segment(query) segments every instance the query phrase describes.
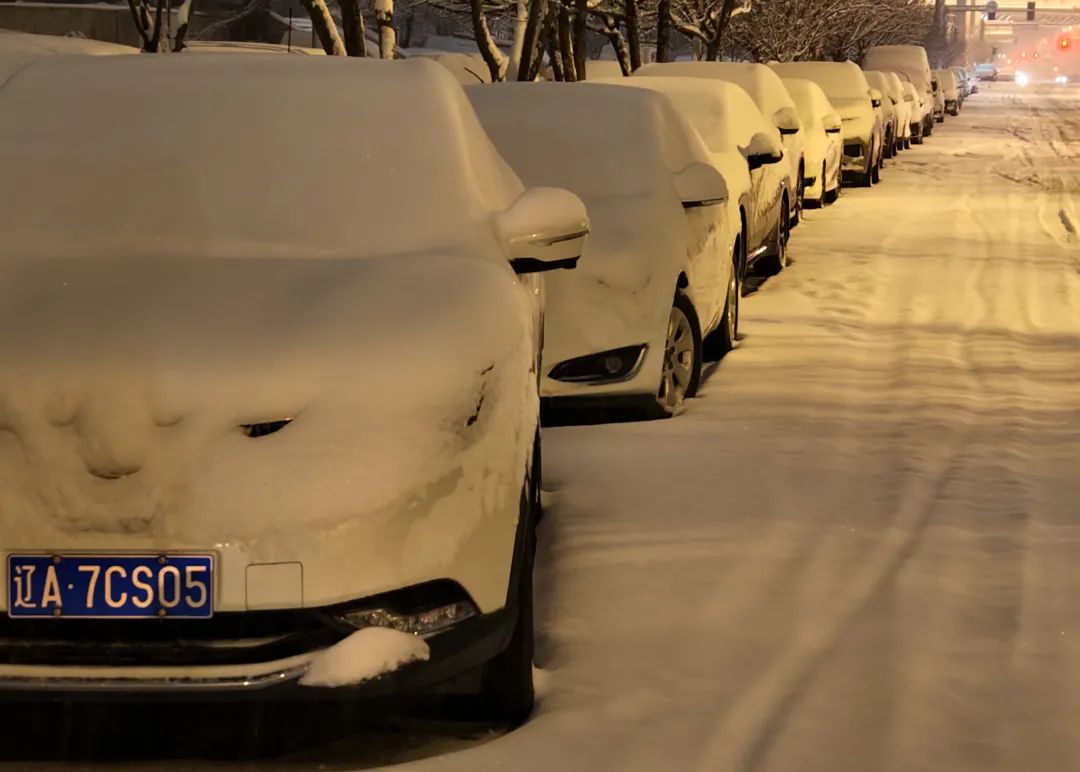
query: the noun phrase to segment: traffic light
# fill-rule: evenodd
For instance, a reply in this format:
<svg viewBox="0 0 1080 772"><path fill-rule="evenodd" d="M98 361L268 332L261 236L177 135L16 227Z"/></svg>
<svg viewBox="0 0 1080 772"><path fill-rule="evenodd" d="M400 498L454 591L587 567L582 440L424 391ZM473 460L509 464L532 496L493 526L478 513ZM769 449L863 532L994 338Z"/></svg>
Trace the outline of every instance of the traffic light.
<svg viewBox="0 0 1080 772"><path fill-rule="evenodd" d="M1027 12L1026 17L1027 21L1031 22L1035 21L1035 14L1036 4L1034 0L1030 0L1027 4Z"/></svg>
<svg viewBox="0 0 1080 772"><path fill-rule="evenodd" d="M1071 39L1067 36L1064 35L1059 38L1058 45L1059 49L1063 51L1071 50Z"/></svg>

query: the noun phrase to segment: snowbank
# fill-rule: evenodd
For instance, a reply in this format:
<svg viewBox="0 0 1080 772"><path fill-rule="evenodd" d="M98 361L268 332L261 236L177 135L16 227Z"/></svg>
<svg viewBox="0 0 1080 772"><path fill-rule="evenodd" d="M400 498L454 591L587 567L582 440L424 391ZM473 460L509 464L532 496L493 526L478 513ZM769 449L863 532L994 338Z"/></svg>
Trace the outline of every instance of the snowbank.
<svg viewBox="0 0 1080 772"><path fill-rule="evenodd" d="M410 662L428 660L430 656L429 645L421 638L401 631L378 627L369 627L358 631L331 647L315 655L300 682L301 685L315 687L332 687L355 685L393 671Z"/></svg>
<svg viewBox="0 0 1080 772"><path fill-rule="evenodd" d="M7 54L82 54L102 56L139 53L139 49L124 45L82 38L32 34L0 29L0 55Z"/></svg>

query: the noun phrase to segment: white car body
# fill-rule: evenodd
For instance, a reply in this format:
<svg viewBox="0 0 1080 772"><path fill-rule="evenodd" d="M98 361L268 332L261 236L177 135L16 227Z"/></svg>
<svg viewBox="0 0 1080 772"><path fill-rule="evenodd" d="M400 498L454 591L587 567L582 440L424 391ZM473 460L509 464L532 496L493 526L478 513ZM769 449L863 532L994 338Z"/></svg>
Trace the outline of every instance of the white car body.
<svg viewBox="0 0 1080 772"><path fill-rule="evenodd" d="M884 72L876 71L863 71L869 86L881 93L881 112L883 120L886 155L891 157L895 150L898 138L902 133L898 104L903 101L899 91L899 83L893 84Z"/></svg>
<svg viewBox="0 0 1080 772"><path fill-rule="evenodd" d="M733 272L733 247L739 228L725 217L722 199L699 203L681 200L675 184L682 171L703 166L723 188L703 141L665 97L651 91L588 82L575 84L547 83L512 83L491 87L472 87L465 89L483 125L497 147L527 185L561 186L579 195L588 207L591 227L589 244L581 266L572 273L548 275L541 389L543 397L608 401L657 394L661 379L669 317L678 287L690 296L704 336L719 326ZM621 358L623 364L608 377L597 368L608 355Z"/></svg>
<svg viewBox="0 0 1080 772"><path fill-rule="evenodd" d="M945 94L942 82L939 76L938 71L934 71L932 78L932 93L933 105L932 114L935 121L943 123L946 112L946 103Z"/></svg>
<svg viewBox="0 0 1080 772"><path fill-rule="evenodd" d="M842 134L842 120L833 108L823 90L813 81L795 78L784 78L783 81L794 101L806 134L805 153L807 176L805 182L805 199L822 205L830 195L840 188L843 145Z"/></svg>
<svg viewBox="0 0 1080 772"><path fill-rule="evenodd" d="M871 98L870 87L859 65L849 62L804 62L776 63L770 66L783 77L808 79L819 85L842 120L843 152L843 170L860 177L868 185L883 156L883 124Z"/></svg>
<svg viewBox="0 0 1080 772"><path fill-rule="evenodd" d="M634 72L634 76L665 76L713 78L736 84L746 90L762 114L775 125L780 132L789 169L788 189L797 192L790 210L792 221L796 220L801 200L802 180L804 173L805 133L799 121L796 108L779 77L765 65L753 63L704 61L647 64Z"/></svg>
<svg viewBox="0 0 1080 772"><path fill-rule="evenodd" d="M760 112L745 90L735 84L711 79L676 77L650 77L646 78L622 78L603 82L653 90L665 95L701 136L708 150L712 162L724 176L729 191L725 223L743 223L744 271L765 254L776 249L782 196L787 189L787 165L781 162L760 164L747 162L759 143L767 145L777 155L783 155L783 149L779 132Z"/></svg>
<svg viewBox="0 0 1080 772"><path fill-rule="evenodd" d="M894 102L897 113L897 140L909 141L911 136L911 117L914 106L915 97L913 91L910 96L901 78L897 73L889 71L883 73L889 86L888 95Z"/></svg>
<svg viewBox="0 0 1080 772"><path fill-rule="evenodd" d="M933 99L931 69L925 48L917 45L882 45L869 48L863 59L862 65L865 69L881 71L892 71L903 74L915 87L920 97L920 110L912 115L912 138L919 143L923 136L929 136L933 129Z"/></svg>
<svg viewBox="0 0 1080 772"><path fill-rule="evenodd" d="M332 58L210 54L195 57L40 57L29 65L0 57L0 166L19 184L1 186L0 319L21 333L0 338L0 530L5 554L79 555L202 555L211 559L210 619L156 620L201 640L226 623L235 631L252 612L272 611L290 620L313 619L308 610L360 608L394 593L447 584L477 621L505 611L537 426L540 277L516 274L509 260L539 256L521 240L587 226L580 202L565 191L527 191L490 143L457 82L434 62L362 63ZM289 646L263 661L263 644L251 641L240 662L241 641L207 642L216 664L204 664L188 649L152 666L108 664L91 671L72 661L0 666L0 691L26 678L45 689L91 681L90 689L253 688L298 680L322 649ZM69 600L38 603L4 594L6 610L64 617ZM297 134L296 115L320 115L317 142ZM534 205L542 199L577 204L571 215ZM68 622L49 618L50 638L63 638ZM122 593L104 582L102 593L109 609ZM409 122L385 121L408 105ZM101 630L115 621L72 621ZM151 629L140 619L124 635Z"/></svg>
<svg viewBox="0 0 1080 772"><path fill-rule="evenodd" d="M915 86L908 80L901 75L901 82L904 92L904 97L910 108L908 128L908 136L911 141L916 143L921 142L921 120L917 120L916 116L922 113L921 97Z"/></svg>
<svg viewBox="0 0 1080 772"><path fill-rule="evenodd" d="M962 96L960 88L959 78L953 70L949 69L934 70L934 74L938 82L942 95L944 111L951 115L958 115L961 106Z"/></svg>

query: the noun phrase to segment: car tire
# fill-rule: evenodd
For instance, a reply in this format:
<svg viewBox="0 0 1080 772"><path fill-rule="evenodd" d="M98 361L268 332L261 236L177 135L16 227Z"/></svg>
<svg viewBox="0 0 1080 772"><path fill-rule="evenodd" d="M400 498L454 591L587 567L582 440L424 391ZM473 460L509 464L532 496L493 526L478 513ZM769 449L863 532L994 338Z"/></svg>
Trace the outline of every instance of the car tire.
<svg viewBox="0 0 1080 772"><path fill-rule="evenodd" d="M534 631L533 579L536 543L536 524L539 516L541 477L541 459L535 451L530 472L522 493L521 515L523 519L518 547L519 568L513 589L517 615L510 641L505 649L485 664L482 669L480 690L465 712L467 719L516 726L527 720L535 705L535 692L533 678ZM539 448L538 432L535 446Z"/></svg>
<svg viewBox="0 0 1080 772"><path fill-rule="evenodd" d="M932 135L934 126L934 120L932 116L930 116L929 119L925 120L923 126L922 139L928 137Z"/></svg>
<svg viewBox="0 0 1080 772"><path fill-rule="evenodd" d="M676 290L668 322L662 366L661 380L656 393L646 402L645 413L649 418L669 418L684 413L686 400L695 396L700 381L703 345L698 318L690 299L680 290ZM681 368L675 365L686 353L692 357L688 367L684 361Z"/></svg>
<svg viewBox="0 0 1080 772"><path fill-rule="evenodd" d="M795 210L791 215L790 228L797 226L801 221L801 216L804 208L805 198L805 174L804 167L800 164L796 195Z"/></svg>
<svg viewBox="0 0 1080 772"><path fill-rule="evenodd" d="M732 273L728 285L724 309L719 327L708 335L703 342L703 359L707 361L718 361L736 347L738 332L741 293L742 295L741 244L737 239L732 252Z"/></svg>
<svg viewBox="0 0 1080 772"><path fill-rule="evenodd" d="M841 197L843 184L843 174L838 170L835 180L836 184L833 191L825 193L825 203L830 205L836 202Z"/></svg>
<svg viewBox="0 0 1080 772"><path fill-rule="evenodd" d="M774 243L770 250L764 256L762 262L762 271L767 275L774 275L780 273L789 263L787 251L787 243L789 235L789 231L786 227L789 206L786 195L781 204L781 212L777 222L776 231L773 239Z"/></svg>
<svg viewBox="0 0 1080 772"><path fill-rule="evenodd" d="M870 173L871 175L872 184L876 184L880 183L881 177L881 170L882 164L879 158L879 162L873 168Z"/></svg>
<svg viewBox="0 0 1080 772"><path fill-rule="evenodd" d="M903 140L903 147L906 151L911 148L913 141L912 137L905 137Z"/></svg>

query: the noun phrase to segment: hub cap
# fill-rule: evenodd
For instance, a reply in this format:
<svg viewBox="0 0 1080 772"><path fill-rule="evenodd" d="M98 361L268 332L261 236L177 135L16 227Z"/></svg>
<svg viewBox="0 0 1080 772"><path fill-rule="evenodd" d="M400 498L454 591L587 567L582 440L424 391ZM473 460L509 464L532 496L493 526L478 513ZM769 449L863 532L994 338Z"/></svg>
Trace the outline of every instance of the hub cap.
<svg viewBox="0 0 1080 772"><path fill-rule="evenodd" d="M664 355L661 384L657 397L661 405L671 410L677 409L685 400L686 392L691 380L694 366L694 345L692 328L686 315L678 307L673 307L670 314Z"/></svg>

